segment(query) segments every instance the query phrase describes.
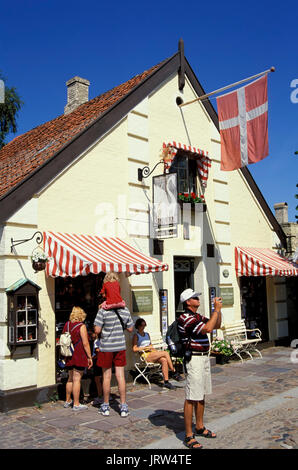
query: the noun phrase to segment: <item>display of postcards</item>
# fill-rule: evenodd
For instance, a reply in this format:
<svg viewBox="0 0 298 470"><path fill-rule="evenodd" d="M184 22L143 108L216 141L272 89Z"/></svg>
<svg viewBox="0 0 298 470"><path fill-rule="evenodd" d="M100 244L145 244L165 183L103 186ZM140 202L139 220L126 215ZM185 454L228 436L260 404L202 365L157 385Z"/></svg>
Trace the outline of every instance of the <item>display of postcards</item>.
<svg viewBox="0 0 298 470"><path fill-rule="evenodd" d="M26 323L26 310L18 310L17 313L17 317L16 321L18 326L25 325Z"/></svg>
<svg viewBox="0 0 298 470"><path fill-rule="evenodd" d="M26 308L26 296L17 296L17 308L21 310Z"/></svg>
<svg viewBox="0 0 298 470"><path fill-rule="evenodd" d="M30 310L28 310L28 325L36 325L37 311L34 309Z"/></svg>
<svg viewBox="0 0 298 470"><path fill-rule="evenodd" d="M26 328L24 327L19 327L18 325L17 330L17 342L19 342L26 341L27 337L26 336Z"/></svg>
<svg viewBox="0 0 298 470"><path fill-rule="evenodd" d="M36 300L37 300L36 296L27 296L27 307L28 309L32 308L36 309Z"/></svg>
<svg viewBox="0 0 298 470"><path fill-rule="evenodd" d="M28 341L32 340L36 340L36 327L28 327L28 335L27 339Z"/></svg>

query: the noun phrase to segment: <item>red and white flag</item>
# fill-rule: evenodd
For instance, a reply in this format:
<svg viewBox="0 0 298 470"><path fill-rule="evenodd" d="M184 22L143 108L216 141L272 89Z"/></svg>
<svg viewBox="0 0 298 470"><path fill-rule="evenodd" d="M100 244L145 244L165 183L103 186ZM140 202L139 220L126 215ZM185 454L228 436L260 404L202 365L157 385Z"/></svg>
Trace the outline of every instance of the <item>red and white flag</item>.
<svg viewBox="0 0 298 470"><path fill-rule="evenodd" d="M246 86L245 86L217 98L217 103L221 141L221 170L228 171L238 169L249 164L254 163L263 159L269 154L268 145L268 105L267 82L267 74Z"/></svg>

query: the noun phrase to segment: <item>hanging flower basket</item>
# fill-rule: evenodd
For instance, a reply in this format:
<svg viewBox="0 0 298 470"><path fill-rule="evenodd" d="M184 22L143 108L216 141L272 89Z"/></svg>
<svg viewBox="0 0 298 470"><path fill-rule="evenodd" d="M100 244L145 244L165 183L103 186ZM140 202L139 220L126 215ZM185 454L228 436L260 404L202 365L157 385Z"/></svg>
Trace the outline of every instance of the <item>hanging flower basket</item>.
<svg viewBox="0 0 298 470"><path fill-rule="evenodd" d="M46 266L46 261L42 260L38 260L40 261L32 261L32 266L35 271L36 272L40 271L45 270Z"/></svg>
<svg viewBox="0 0 298 470"><path fill-rule="evenodd" d="M35 272L45 270L46 266L46 264L49 260L49 259L41 247L40 248L39 246L34 249L30 258L32 263L32 266Z"/></svg>

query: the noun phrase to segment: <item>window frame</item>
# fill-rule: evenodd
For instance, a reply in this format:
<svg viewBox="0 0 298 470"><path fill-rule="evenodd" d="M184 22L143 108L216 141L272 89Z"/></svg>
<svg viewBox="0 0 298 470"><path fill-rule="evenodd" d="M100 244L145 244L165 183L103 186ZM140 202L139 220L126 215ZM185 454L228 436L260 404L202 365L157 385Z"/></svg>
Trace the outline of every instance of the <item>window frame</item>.
<svg viewBox="0 0 298 470"><path fill-rule="evenodd" d="M198 195L198 174L197 170L196 159L190 157L190 156L178 151L175 157L169 170L170 174L171 173L177 172L177 191L178 195L181 193L186 193L190 194L193 192ZM181 168L178 163L186 161L187 162L186 167L186 178L181 178L180 174ZM185 186L182 186L182 181L187 183L187 190L184 189ZM191 170L191 165L193 167Z"/></svg>

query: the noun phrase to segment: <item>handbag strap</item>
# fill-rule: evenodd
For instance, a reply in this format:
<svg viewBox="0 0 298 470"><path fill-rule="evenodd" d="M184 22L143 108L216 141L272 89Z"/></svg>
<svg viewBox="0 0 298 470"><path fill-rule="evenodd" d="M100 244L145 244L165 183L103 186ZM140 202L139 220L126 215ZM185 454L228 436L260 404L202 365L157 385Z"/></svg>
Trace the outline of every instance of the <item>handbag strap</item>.
<svg viewBox="0 0 298 470"><path fill-rule="evenodd" d="M81 339L82 341L81 336L78 341L75 343L73 343L73 344L74 350L75 348L81 341ZM71 334L73 330L78 326L83 325L83 324L84 323L80 322L71 329Z"/></svg>
<svg viewBox="0 0 298 470"><path fill-rule="evenodd" d="M71 334L73 330L78 326L83 325L83 323L81 322L76 325L71 329Z"/></svg>
<svg viewBox="0 0 298 470"><path fill-rule="evenodd" d="M121 324L123 331L125 330L125 327L122 319L119 313L118 314L118 309L114 309L114 311L116 314Z"/></svg>

